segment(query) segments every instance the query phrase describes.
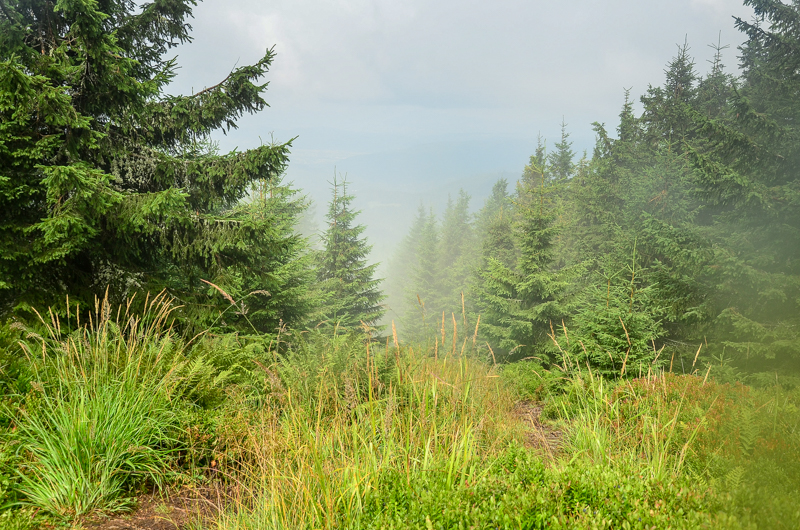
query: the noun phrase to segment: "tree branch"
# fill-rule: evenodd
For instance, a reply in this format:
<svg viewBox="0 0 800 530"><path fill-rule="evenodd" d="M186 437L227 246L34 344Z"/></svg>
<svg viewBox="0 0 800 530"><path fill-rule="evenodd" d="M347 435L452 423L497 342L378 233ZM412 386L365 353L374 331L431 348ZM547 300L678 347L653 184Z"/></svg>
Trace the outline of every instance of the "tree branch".
<svg viewBox="0 0 800 530"><path fill-rule="evenodd" d="M232 75L233 75L234 71L231 71L226 78L219 83L211 87L206 88L190 96L192 99L203 94L209 92L222 86L225 82L229 80ZM0 0L1 4L2 0Z"/></svg>
<svg viewBox="0 0 800 530"><path fill-rule="evenodd" d="M4 0L0 0L0 8L5 16L9 21L9 22L14 23L15 21L11 16L7 9L7 5L6 7Z"/></svg>

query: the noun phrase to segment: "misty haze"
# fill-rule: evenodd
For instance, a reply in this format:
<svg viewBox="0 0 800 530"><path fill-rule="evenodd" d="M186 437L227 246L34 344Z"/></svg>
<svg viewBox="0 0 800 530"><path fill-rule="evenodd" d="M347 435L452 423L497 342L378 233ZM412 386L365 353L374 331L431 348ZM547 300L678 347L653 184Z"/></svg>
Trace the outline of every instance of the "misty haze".
<svg viewBox="0 0 800 530"><path fill-rule="evenodd" d="M800 17L799 0L691 0L671 2L457 2L180 0L68 2L0 0L0 528L188 529L449 528L800 528Z"/></svg>

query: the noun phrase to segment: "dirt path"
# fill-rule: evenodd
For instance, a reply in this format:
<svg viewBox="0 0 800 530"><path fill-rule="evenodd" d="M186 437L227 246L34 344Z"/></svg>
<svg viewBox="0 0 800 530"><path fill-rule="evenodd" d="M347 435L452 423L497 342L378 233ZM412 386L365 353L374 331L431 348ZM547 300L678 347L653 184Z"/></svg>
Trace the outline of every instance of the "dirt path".
<svg viewBox="0 0 800 530"><path fill-rule="evenodd" d="M526 400L518 403L514 410L515 416L526 425L525 442L526 446L539 451L552 458L556 455L562 443L563 435L561 431L556 429L541 419L542 407L540 403Z"/></svg>
<svg viewBox="0 0 800 530"><path fill-rule="evenodd" d="M191 489L185 489L167 494L152 494L141 496L138 501L136 510L132 513L113 517L88 521L84 522L83 527L87 530L183 530L189 527L190 523L209 517L218 512L226 503L227 494L216 488L206 488L201 490Z"/></svg>

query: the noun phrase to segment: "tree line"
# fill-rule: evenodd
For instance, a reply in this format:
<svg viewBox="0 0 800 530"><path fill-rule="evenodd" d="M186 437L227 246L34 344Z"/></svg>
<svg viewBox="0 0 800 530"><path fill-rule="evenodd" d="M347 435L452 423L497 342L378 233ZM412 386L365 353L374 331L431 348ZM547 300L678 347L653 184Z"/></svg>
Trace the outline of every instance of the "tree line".
<svg viewBox="0 0 800 530"><path fill-rule="evenodd" d="M597 122L595 151L576 160L565 124L552 150L542 140L516 184L500 180L477 215L463 191L452 198L440 220L422 206L390 269L390 314L409 340L429 340L446 321L462 330L478 328L475 338L498 360L538 356L591 365L606 373L625 373L657 364L684 363L702 345L706 358L723 365L760 371L796 368L800 359L800 139L798 135L800 79L800 7L774 0L746 0L756 13L755 21L734 20L746 37L736 75L724 70L719 47L709 72L700 75L685 45L667 66L664 85L650 87L640 99L644 111L637 115L627 92L615 135ZM296 229L308 201L283 180L292 142L266 144L253 149L220 154L211 135L234 128L239 117L265 108L266 77L275 55L271 48L253 65L237 67L218 84L185 97L167 94L176 66L168 50L191 40L187 22L193 2L157 1L140 6L106 0L54 4L37 0L2 0L0 8L0 314L8 327L18 320L30 322L49 309L54 320L78 304L88 311L104 292L113 303L144 303L135 293L166 292L181 304L176 323L188 332L206 329L240 333L271 333L283 327L302 329L319 324L350 329L378 326L384 311L384 295L345 182L334 180L321 250L315 251Z"/></svg>
<svg viewBox="0 0 800 530"><path fill-rule="evenodd" d="M390 314L414 340L436 340L443 321L472 328L479 323L479 338L485 350L499 360L535 357L587 365L607 374L639 373L657 366L691 372L699 356L729 371L744 370L774 378L776 370L796 373L800 365L800 187L800 99L800 8L795 4L749 0L757 15L753 23L736 18L735 25L748 37L740 50L740 70L734 75L725 70L722 60L723 47L718 45L708 73L700 74L686 44L667 65L664 85L650 86L640 100L643 110L638 115L627 91L615 135L595 122L595 150L577 160L564 123L560 139L548 150L542 140L514 187L500 179L478 213L470 213L469 196L462 192L449 202L440 219L422 206L390 269Z"/></svg>

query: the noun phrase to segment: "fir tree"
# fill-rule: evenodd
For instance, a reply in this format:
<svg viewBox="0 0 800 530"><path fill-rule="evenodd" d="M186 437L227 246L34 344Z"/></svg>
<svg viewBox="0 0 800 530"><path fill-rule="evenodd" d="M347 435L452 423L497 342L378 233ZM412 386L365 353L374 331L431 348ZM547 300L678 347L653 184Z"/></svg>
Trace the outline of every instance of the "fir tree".
<svg viewBox="0 0 800 530"><path fill-rule="evenodd" d="M218 84L189 96L168 96L166 90L175 73L175 60L163 57L170 48L188 41L192 1L159 1L140 5L133 2L50 2L34 0L5 2L0 13L0 253L0 312L63 304L65 294L87 306L107 288L116 300L137 290L168 291L196 309L213 301L221 311L227 304L223 297L200 280L217 282L233 264L255 264L261 253L250 250L264 244L271 220L255 218L236 207L254 182L272 179L286 167L289 144L265 145L251 150L220 155L206 148L210 133L235 127L237 118L263 109L265 84L257 83L267 72L275 54L270 50L252 66L237 67Z"/></svg>
<svg viewBox="0 0 800 530"><path fill-rule="evenodd" d="M510 326L516 300L515 289L517 279L514 269L516 261L516 245L514 239L511 210L501 209L489 222L482 244L480 265L476 272L471 291L475 299L476 310L481 319L479 328L481 336L486 339L497 354L503 356L518 345Z"/></svg>
<svg viewBox="0 0 800 530"><path fill-rule="evenodd" d="M645 111L643 120L646 126L648 140L655 144L661 143L668 146L672 150L682 152L684 143L692 138L694 129L689 110L696 99L698 77L695 70L695 64L689 53L688 42L678 47L678 53L669 64L665 72L666 80L663 87L649 87L647 95L641 98Z"/></svg>
<svg viewBox="0 0 800 530"><path fill-rule="evenodd" d="M555 143L555 151L551 152L547 157L548 166L550 171L551 177L556 180L566 180L572 176L575 167L574 160L575 154L572 150L572 142L569 141L569 134L566 129L567 124L562 119L561 130L561 138L559 142ZM539 164L543 164L542 160Z"/></svg>
<svg viewBox="0 0 800 530"><path fill-rule="evenodd" d="M378 264L368 264L367 260L371 247L362 236L365 229L363 225L354 224L359 212L352 209L351 204L354 198L347 193L347 180L340 181L335 177L332 183L332 196L327 214L328 228L322 237L324 249L319 253L317 277L326 299L325 316L330 323L349 329L358 329L364 324L373 328L384 314L384 309L381 303L385 298L379 287L382 279L373 279Z"/></svg>
<svg viewBox="0 0 800 530"><path fill-rule="evenodd" d="M407 303L407 310L402 320L404 328L409 340L423 341L428 338L430 333L434 332L441 307L441 294L440 277L437 268L439 262L440 236L438 224L433 212L429 211L421 227L414 265L411 271L405 295Z"/></svg>

